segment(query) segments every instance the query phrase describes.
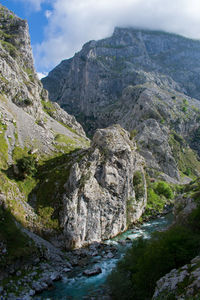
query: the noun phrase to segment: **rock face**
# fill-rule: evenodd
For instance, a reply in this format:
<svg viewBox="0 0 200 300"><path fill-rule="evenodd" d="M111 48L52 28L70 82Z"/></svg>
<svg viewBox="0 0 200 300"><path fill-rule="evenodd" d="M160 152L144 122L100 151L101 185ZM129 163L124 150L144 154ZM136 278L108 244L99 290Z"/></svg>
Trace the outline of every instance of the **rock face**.
<svg viewBox="0 0 200 300"><path fill-rule="evenodd" d="M33 59L27 22L19 18L6 8L0 5L0 13L1 29L0 33L1 37L0 49L1 83L1 93L5 93L14 103L33 115L37 116L41 107L40 98L47 98L47 95L37 77L33 64Z"/></svg>
<svg viewBox="0 0 200 300"><path fill-rule="evenodd" d="M43 89L43 87L36 74L33 63L33 59L27 22L19 18L5 7L0 4L0 23L1 25L0 34L0 97L1 103L0 112L2 112L4 118L10 118L8 115L11 115L12 120L20 124L23 119L24 123L19 127L24 127L29 132L29 136L33 135L33 139L37 139L37 134L34 134L34 126L36 129L38 124L42 126L46 136L52 137L50 123L49 117L44 112L44 106L49 108L51 105L51 109L47 110L47 113L51 114L52 117L74 129L79 135L86 136L80 124L76 122L75 118L62 111L58 105L50 104L47 91ZM41 143L46 138L40 136L41 127L39 127L38 132L39 139ZM21 131L25 131L21 128L17 131L19 136ZM22 136L21 140L27 139L28 137ZM28 118L27 116L24 112L29 113ZM58 128L53 130L56 132ZM52 144L52 138L50 142Z"/></svg>
<svg viewBox="0 0 200 300"><path fill-rule="evenodd" d="M188 264L184 266L179 269L174 269L169 273L165 275L165 276L158 280L154 295L153 294L153 299L199 299L200 279L200 257L197 256Z"/></svg>
<svg viewBox="0 0 200 300"><path fill-rule="evenodd" d="M146 203L146 184L144 172L144 159L137 153L135 143L130 140L128 133L118 125L114 125L105 129L97 130L93 138L92 146L81 160L73 165L70 172L69 178L65 185L65 192L63 196L63 204L64 206L62 218L62 224L66 241L66 248L80 247L84 245L95 241L99 241L110 238L127 229L128 224L138 220L144 210Z"/></svg>
<svg viewBox="0 0 200 300"><path fill-rule="evenodd" d="M16 15L0 4L0 181L1 185L0 196L0 279L7 275L11 270L15 271L20 268L27 262L30 266L35 258L42 257L47 259L56 258L57 249L27 229L41 234L42 229L52 232L52 226L47 226L42 222L45 217L45 213L41 218L41 210L38 209L39 205L39 197L35 197L33 203L29 199L32 190L38 186L32 173L21 178L17 162L20 160L29 159L33 161L43 161L44 165L51 160L51 168L56 168L55 172L51 170L53 174L53 186L56 180L55 189L59 190L59 184L56 176L62 160L62 156L67 157L68 153L78 149L89 147L89 141L86 137L82 127L75 119L60 108L58 104L51 103L48 99L48 93L44 89L36 74L34 67L27 22L17 17ZM43 183L49 183L45 174ZM23 189L26 185L27 180L29 181L28 186L28 190ZM55 206L49 209L54 212ZM37 162L33 168L38 168ZM48 210L50 204L47 202ZM19 223L24 225L19 227ZM50 168L48 168L48 176ZM41 171L37 172L41 175Z"/></svg>
<svg viewBox="0 0 200 300"><path fill-rule="evenodd" d="M162 173L164 178L180 180L179 172L188 173L188 168L195 170L196 174L199 174L199 163L197 168L190 165L188 152L190 147L200 153L199 135L200 129L199 122L200 102L190 97L200 98L200 92L198 82L199 65L196 58L200 56L200 42L184 38L176 35L153 31L117 28L111 37L100 41L92 41L84 45L81 51L72 58L63 61L42 80L45 88L49 91L50 99L57 102L67 111L75 115L88 133L93 134L96 128L103 128L118 122L126 130L134 132L135 138L140 147L141 153L145 158L151 174ZM180 149L175 149L171 138L175 133L184 138L183 143L175 146L186 149L176 156ZM186 157L182 161L189 161L183 165L178 160L181 155Z"/></svg>
<svg viewBox="0 0 200 300"><path fill-rule="evenodd" d="M192 40L176 35L156 31L140 30L129 28L116 28L112 36L109 38L98 41L91 41L84 45L82 50L71 59L62 61L55 69L50 72L48 76L42 80L44 85L49 91L51 99L62 104L70 111L77 114L78 110L85 113L86 116L95 116L95 104L99 104L102 107L114 102L121 97L123 89L130 84L135 85L142 84L146 82L154 82L160 85L166 85L176 90L184 92L193 97L200 98L200 92L198 83L199 69L200 66L198 62L200 46L200 42ZM100 109L97 106L96 111Z"/></svg>

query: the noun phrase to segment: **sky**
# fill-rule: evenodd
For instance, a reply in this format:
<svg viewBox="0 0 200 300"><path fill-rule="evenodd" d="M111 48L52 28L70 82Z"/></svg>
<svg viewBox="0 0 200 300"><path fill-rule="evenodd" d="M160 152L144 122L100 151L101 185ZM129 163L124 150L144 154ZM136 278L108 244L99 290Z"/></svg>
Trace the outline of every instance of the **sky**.
<svg viewBox="0 0 200 300"><path fill-rule="evenodd" d="M20 17L28 21L30 32L35 64L36 69L40 77L45 75L64 59L70 58L77 52L81 50L83 44L91 40L96 40L107 37L112 35L113 31L116 26L127 27L131 26L148 29L162 30L183 35L195 39L200 39L200 0L2 0L0 3L7 7Z"/></svg>

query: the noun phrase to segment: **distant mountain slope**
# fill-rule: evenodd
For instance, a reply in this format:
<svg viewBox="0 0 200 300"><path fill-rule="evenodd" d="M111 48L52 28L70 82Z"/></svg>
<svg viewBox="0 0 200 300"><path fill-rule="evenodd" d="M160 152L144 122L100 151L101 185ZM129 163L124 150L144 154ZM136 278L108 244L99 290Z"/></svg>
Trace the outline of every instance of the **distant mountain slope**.
<svg viewBox="0 0 200 300"><path fill-rule="evenodd" d="M141 84L145 82L155 82L159 84L165 84L190 96L200 99L200 90L199 85L200 73L200 41L188 39L177 35L156 31L140 30L129 28L116 28L112 36L109 38L98 41L93 41L89 42L83 46L82 50L71 59L63 61L42 80L44 87L49 90L51 100L56 101L67 107L69 111L77 114L77 108L85 112L89 115L93 109L94 103L100 102L106 104L114 101L121 96L122 89L129 84ZM89 107L88 103L93 104Z"/></svg>
<svg viewBox="0 0 200 300"><path fill-rule="evenodd" d="M44 86L49 92L51 100L58 102L65 110L75 115L89 134L93 134L95 128L102 128L117 123L134 134L141 150L141 154L146 158L149 169L164 173L173 178L179 179L179 172L199 174L199 164L192 150L188 152L188 145L200 153L199 137L200 127L200 102L190 97L200 98L199 78L200 74L200 41L192 40L176 35L157 31L139 30L128 28L116 28L112 36L102 40L89 42L83 46L82 50L71 59L63 61L42 80ZM174 141L174 133L179 135L178 141Z"/></svg>

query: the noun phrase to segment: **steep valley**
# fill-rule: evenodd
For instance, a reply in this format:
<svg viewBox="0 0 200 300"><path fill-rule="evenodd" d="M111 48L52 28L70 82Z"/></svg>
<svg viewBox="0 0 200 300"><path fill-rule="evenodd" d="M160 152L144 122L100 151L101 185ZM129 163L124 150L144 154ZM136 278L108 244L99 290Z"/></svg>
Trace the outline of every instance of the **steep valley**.
<svg viewBox="0 0 200 300"><path fill-rule="evenodd" d="M198 215L199 202L200 146L200 109L199 70L200 42L167 33L129 28L116 28L112 37L103 40L88 42L73 58L63 61L40 82L34 67L28 24L5 7L0 4L0 298L5 299L31 299L44 290L53 287L55 281L72 276L76 273L76 268L84 269L84 276L95 276L101 269L87 269L87 263L115 259L120 247L132 247L127 232L142 229L138 227L145 221L168 213L174 205L175 222L189 228L192 226L198 237L199 224ZM157 287L153 298L158 299L167 293L180 296L178 288L172 292L171 283L183 265L168 265L178 269L171 275L169 267L155 277L153 288ZM193 294L187 291L191 288L187 282L181 291L190 296L200 296L196 291L197 273L193 284ZM195 250L191 255L186 255L189 264L195 263L198 269L199 259ZM106 290L106 299L112 299L115 294L111 285ZM117 236L123 232L127 239L119 242ZM191 213L196 214L189 223ZM126 294L119 299L128 299ZM116 238L115 242L104 242ZM130 284L129 278L124 279Z"/></svg>

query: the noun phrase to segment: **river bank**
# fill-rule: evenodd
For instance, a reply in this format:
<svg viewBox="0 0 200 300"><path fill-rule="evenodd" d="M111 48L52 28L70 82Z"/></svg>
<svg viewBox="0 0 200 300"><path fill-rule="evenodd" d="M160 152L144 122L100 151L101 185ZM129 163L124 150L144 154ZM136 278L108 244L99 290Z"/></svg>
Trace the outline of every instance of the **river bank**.
<svg viewBox="0 0 200 300"><path fill-rule="evenodd" d="M144 223L143 225L130 229L114 238L110 240L106 241L102 244L91 245L88 249L93 249L93 256L87 257L87 264L82 266L74 266L72 270L63 277L62 280L56 283L54 289L44 292L40 295L36 296L36 300L43 299L54 299L59 300L64 299L68 300L89 299L109 299L109 294L105 295L107 291L105 285L106 279L108 275L123 256L128 248L131 246L133 240L137 239L138 237L149 238L153 232L167 228L172 222L173 216L170 214ZM86 270L92 270L97 268L101 268L102 272L89 278L82 273ZM87 249L82 249L78 250L75 250L79 257L83 255L87 254Z"/></svg>
<svg viewBox="0 0 200 300"><path fill-rule="evenodd" d="M105 299L110 299L105 287L106 278L131 245L133 240L137 239L138 237L149 238L154 231L162 230L172 223L173 216L170 214L139 224L112 239L99 243L94 243L87 247L63 253L63 260L42 261L35 261L35 265L29 270L19 270L15 276L11 276L0 290L3 299L12 299L29 300L34 298L35 300L46 299L74 299L100 299L104 299L106 292L107 294Z"/></svg>

